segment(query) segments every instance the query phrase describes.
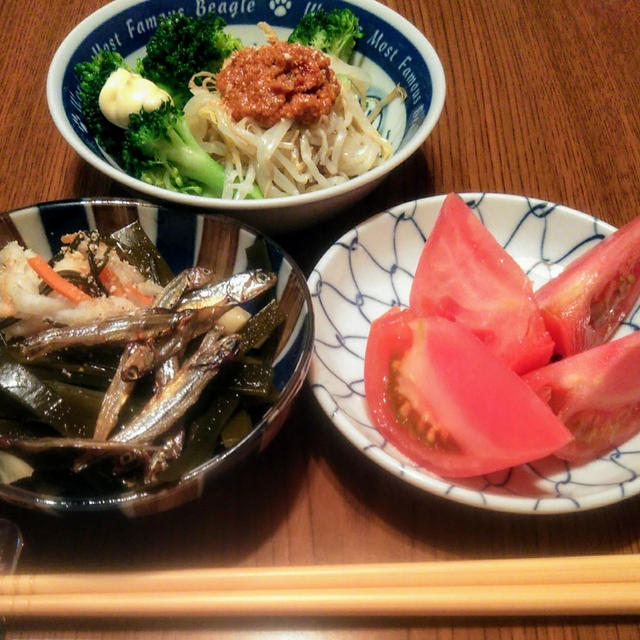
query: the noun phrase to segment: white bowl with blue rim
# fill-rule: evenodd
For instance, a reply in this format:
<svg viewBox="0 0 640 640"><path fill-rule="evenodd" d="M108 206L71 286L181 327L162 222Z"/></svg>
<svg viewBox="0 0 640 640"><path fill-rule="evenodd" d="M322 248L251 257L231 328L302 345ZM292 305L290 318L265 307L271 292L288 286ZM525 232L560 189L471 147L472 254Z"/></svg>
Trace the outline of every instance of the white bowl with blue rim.
<svg viewBox="0 0 640 640"><path fill-rule="evenodd" d="M183 474L177 482L152 489L123 490L100 493L50 491L5 483L2 463L0 459L0 500L20 506L59 514L80 511L118 510L131 517L164 511L199 497L208 484L240 463L264 450L281 428L304 381L309 367L313 338L313 313L304 275L295 262L271 239L263 233L228 216L207 214L185 216L173 209L137 200L109 198L83 198L85 199L47 202L0 214L0 248L14 239L47 259L59 251L61 235L81 230L96 229L107 235L137 220L175 273L195 264L206 266L220 274L229 274L251 267L246 249L257 241L263 242L274 272L279 276L274 295L287 319L282 326L274 361L274 383L279 392L279 398L257 418L248 434L230 448L217 450L203 463Z"/></svg>
<svg viewBox="0 0 640 640"><path fill-rule="evenodd" d="M141 56L159 18L169 12L182 11L187 15L202 16L210 9L226 20L229 31L241 38L245 45L263 44L266 37L256 24L262 20L274 27L280 37L285 37L299 21L310 3L287 0L258 0L230 3L210 3L205 0L115 0L87 17L74 28L61 43L50 65L47 82L47 101L55 124L64 138L81 157L98 170L137 194L156 201L163 201L186 208L214 210L240 219L270 233L283 232L310 225L336 214L367 194L383 180L385 176L419 149L436 124L443 107L445 95L445 80L442 65L433 47L421 32L402 16L373 0L329 0L321 3L324 10L349 7L358 17L365 36L357 42L357 54L353 61L368 71L372 77L371 97L384 97L397 83L406 89L407 97L403 104L396 101L384 110L377 123L380 132L390 140L394 151L391 157L374 169L345 183L315 192L271 199L242 201L186 195L149 185L128 175L103 153L84 124L77 96L78 84L74 71L75 64L89 59L101 48L116 49L130 62Z"/></svg>
<svg viewBox="0 0 640 640"><path fill-rule="evenodd" d="M442 205L445 196L436 196L402 204L376 215L345 234L330 247L313 270L308 280L315 316L315 342L309 378L315 397L329 419L354 447L382 468L405 482L444 499L490 510L532 514L552 514L583 511L611 504L640 493L640 434L595 460L582 464L574 464L551 457L479 477L453 480L441 477L416 464L401 453L377 431L368 413L364 392L364 355L371 322L393 306L408 306L410 289L417 262ZM574 258L614 231L614 227L592 216L561 205L523 196L482 193L461 194L491 232L527 273L536 289L563 269ZM619 329L615 337L640 329L640 307L639 303Z"/></svg>

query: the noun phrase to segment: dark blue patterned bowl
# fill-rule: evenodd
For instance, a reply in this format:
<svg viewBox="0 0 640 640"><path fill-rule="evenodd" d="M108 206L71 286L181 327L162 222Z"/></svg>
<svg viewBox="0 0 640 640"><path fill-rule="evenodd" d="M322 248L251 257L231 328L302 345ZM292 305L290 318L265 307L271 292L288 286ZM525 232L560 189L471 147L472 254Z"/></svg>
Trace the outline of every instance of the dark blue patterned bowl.
<svg viewBox="0 0 640 640"><path fill-rule="evenodd" d="M294 2L290 0L251 0L239 2L207 2L203 0L115 0L83 20L63 41L53 59L48 73L47 96L50 112L59 131L78 154L97 169L134 191L156 201L169 201L185 207L199 207L226 213L270 233L279 232L312 224L345 208L368 193L393 169L403 162L420 147L437 122L444 104L445 80L442 65L434 49L421 32L399 15L373 0L330 0L320 3ZM149 185L128 175L103 154L83 122L77 97L78 85L73 69L76 63L90 59L100 48L116 49L130 61L139 58L161 15L177 11L199 16L215 11L227 21L229 31L239 36L246 45L264 43L264 33L256 26L259 21L265 21L274 27L281 38L285 37L309 8L321 4L326 11L336 7L350 7L358 16L365 35L358 43L358 55L354 61L370 73L372 80L371 97L381 98L398 83L407 90L407 98L403 105L397 101L384 111L378 122L379 131L391 141L394 154L378 167L343 184L307 194L256 201L234 201L180 194Z"/></svg>
<svg viewBox="0 0 640 640"><path fill-rule="evenodd" d="M24 507L31 507L53 512L118 509L131 517L166 510L198 497L209 480L263 449L277 433L287 416L294 398L300 389L308 371L313 339L313 314L309 292L302 271L279 246L256 230L225 216L204 214L185 216L169 209L134 200L104 199L83 199L47 203L0 214L0 248L12 240L17 240L46 258L58 251L60 235L83 229L96 229L108 234L138 219L145 231L175 272L196 264L207 266L222 274L229 274L246 268L246 250L257 238L265 241L270 260L278 276L276 296L286 317L275 363L275 384L281 394L278 401L268 409L249 434L237 444L187 473L178 484L158 491L142 491L77 498L60 495L39 494L5 484L0 484L0 499Z"/></svg>

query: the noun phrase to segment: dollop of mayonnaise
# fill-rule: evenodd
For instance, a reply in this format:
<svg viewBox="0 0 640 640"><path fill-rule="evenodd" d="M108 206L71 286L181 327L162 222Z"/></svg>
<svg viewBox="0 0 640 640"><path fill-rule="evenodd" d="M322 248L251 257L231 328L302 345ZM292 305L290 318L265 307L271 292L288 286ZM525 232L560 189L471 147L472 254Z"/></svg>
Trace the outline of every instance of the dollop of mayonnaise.
<svg viewBox="0 0 640 640"><path fill-rule="evenodd" d="M129 71L123 68L119 68L111 73L101 90L99 96L99 107L105 118L117 126L127 128L129 124L129 117L131 113L138 113L142 108L146 111L153 111L159 108L165 101L171 101L169 94L154 83L138 74Z"/></svg>

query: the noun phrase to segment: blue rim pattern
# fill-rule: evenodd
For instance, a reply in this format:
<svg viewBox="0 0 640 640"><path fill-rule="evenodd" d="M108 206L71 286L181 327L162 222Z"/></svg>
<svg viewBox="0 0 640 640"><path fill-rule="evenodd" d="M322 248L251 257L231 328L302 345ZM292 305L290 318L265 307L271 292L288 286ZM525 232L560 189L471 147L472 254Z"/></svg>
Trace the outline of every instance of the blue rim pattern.
<svg viewBox="0 0 640 640"><path fill-rule="evenodd" d="M141 2L132 8L117 11L117 3L113 4L113 14L93 30L76 48L64 71L62 90L64 110L74 129L81 139L94 153L107 160L84 125L77 96L78 83L74 70L76 64L87 60L102 48L116 49L126 58L143 48L161 17L175 13L199 17L207 15L202 2L176 2L172 0L157 0L152 3ZM429 69L415 46L388 23L376 15L361 10L356 4L350 2L330 1L321 3L325 10L349 7L358 15L363 31L367 35L358 42L358 52L376 62L389 75L401 83L407 91L407 127L400 148L411 138L422 123L431 104L433 91ZM272 0L271 2L243 2L236 13L220 13L228 25L257 24L260 20L281 28L292 29L303 16L307 7L305 3L280 2Z"/></svg>
<svg viewBox="0 0 640 640"><path fill-rule="evenodd" d="M320 3L297 3L290 0L249 0L241 2L208 3L197 0L145 0L114 0L81 21L62 41L50 65L47 80L47 100L53 120L62 135L77 153L95 168L133 191L156 201L179 203L188 213L204 208L223 211L270 233L300 228L334 215L371 191L391 171L417 150L435 126L443 108L446 90L443 67L433 47L419 30L402 16L374 0L330 0ZM117 49L131 62L140 55L160 16L171 11L181 11L190 15L203 15L205 7L228 21L228 30L248 45L266 41L256 22L263 20L267 22L284 38L305 12L318 6L327 9L348 7L358 15L365 32L353 60L371 75L372 83L368 97L381 98L399 84L407 91L405 102L394 101L379 115L374 124L390 142L394 152L388 159L364 174L340 184L302 194L257 200L232 200L184 194L149 185L126 174L104 155L88 132L81 115L74 65L91 58L100 48Z"/></svg>
<svg viewBox="0 0 640 640"><path fill-rule="evenodd" d="M44 203L0 215L0 246L13 239L18 240L46 258L57 252L61 235L83 229L113 230L138 219L175 273L196 263L214 266L221 260L225 260L221 273L229 268L230 257L212 256L200 242L208 226L214 226L218 238L234 249L233 265L236 271L246 268L245 246L256 239L264 240L274 268L278 275L277 296L295 322L288 322L274 366L275 371L274 382L281 394L279 400L268 409L249 435L241 442L189 472L178 485L156 491L144 491L89 498L39 495L6 485L0 485L0 498L21 506L34 507L53 512L118 509L130 516L144 515L171 508L200 495L207 481L249 456L262 450L275 434L287 416L291 403L302 386L310 363L314 321L309 292L302 272L282 248L260 232L225 216L205 214L190 216L162 207L136 200L128 200L87 198Z"/></svg>

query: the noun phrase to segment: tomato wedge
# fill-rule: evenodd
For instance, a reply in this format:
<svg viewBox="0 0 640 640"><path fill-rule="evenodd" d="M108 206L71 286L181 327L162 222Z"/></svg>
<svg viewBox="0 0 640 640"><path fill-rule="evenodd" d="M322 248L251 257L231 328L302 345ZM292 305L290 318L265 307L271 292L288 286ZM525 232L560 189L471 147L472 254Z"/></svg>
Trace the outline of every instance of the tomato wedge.
<svg viewBox="0 0 640 640"><path fill-rule="evenodd" d="M553 352L553 341L546 328L536 301L531 282L524 271L496 240L464 201L457 194L449 194L445 199L432 231L428 237L418 263L410 293L410 307L419 315L437 315L462 324L479 338L515 372L523 373L548 363Z"/></svg>
<svg viewBox="0 0 640 640"><path fill-rule="evenodd" d="M558 457L574 462L581 462L593 459L620 445L640 431L640 331L634 333L553 363L522 377L526 382L545 401L574 435L574 440L555 453Z"/></svg>
<svg viewBox="0 0 640 640"><path fill-rule="evenodd" d="M491 352L481 341L460 325L440 317L419 317L411 310L394 308L372 323L366 349L364 367L366 400L374 423L382 435L407 456L427 469L445 477L465 477L488 473L544 457L568 443L572 436L562 423L524 381Z"/></svg>
<svg viewBox="0 0 640 640"><path fill-rule="evenodd" d="M569 356L606 342L613 334L630 311L640 294L640 216L638 216L570 263L565 270L540 288L535 294L546 325L556 344L556 351L563 356Z"/></svg>

